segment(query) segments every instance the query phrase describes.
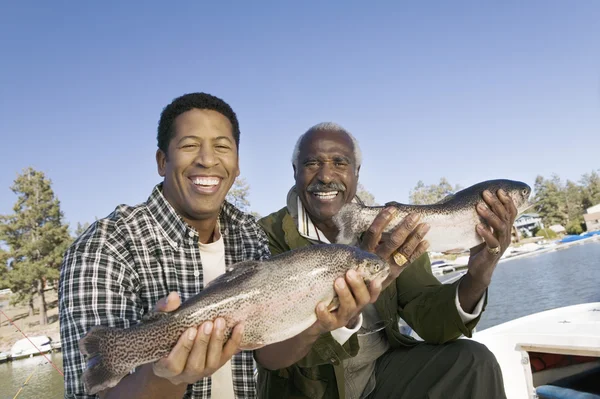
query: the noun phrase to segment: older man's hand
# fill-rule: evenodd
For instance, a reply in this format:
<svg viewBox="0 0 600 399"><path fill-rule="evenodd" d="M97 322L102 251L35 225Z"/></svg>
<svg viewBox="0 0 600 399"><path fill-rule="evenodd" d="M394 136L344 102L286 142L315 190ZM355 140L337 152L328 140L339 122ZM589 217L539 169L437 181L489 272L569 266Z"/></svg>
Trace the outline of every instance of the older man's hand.
<svg viewBox="0 0 600 399"><path fill-rule="evenodd" d="M385 289L391 282L395 280L404 269L411 263L427 251L429 244L424 238L429 230L429 225L425 223L418 223L420 217L416 214L409 214L389 233L383 234L386 227L393 219L397 215L398 209L392 205L383 209L374 220L369 228L364 234L361 243L361 248L378 255L384 259L387 259L390 266L390 274L387 279L383 282L381 289Z"/></svg>
<svg viewBox="0 0 600 399"><path fill-rule="evenodd" d="M477 208L477 212L488 225L481 224L477 226L477 232L485 242L471 250L468 266L468 273L478 282L482 285L487 287L491 281L492 274L500 258L511 243L511 231L517 214L517 210L512 200L503 190L499 190L496 196L489 191L487 189L483 194L483 198L486 204L480 204Z"/></svg>

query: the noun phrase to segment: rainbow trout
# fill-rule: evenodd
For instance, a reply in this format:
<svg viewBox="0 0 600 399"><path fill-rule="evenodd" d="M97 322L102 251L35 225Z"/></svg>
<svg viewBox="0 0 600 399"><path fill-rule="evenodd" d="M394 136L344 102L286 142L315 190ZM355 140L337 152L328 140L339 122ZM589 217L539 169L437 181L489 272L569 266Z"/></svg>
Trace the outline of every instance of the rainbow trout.
<svg viewBox="0 0 600 399"><path fill-rule="evenodd" d="M158 360L169 353L185 330L221 316L226 320L225 338L229 337L233 326L241 321L245 323L241 349L250 350L291 338L310 327L316 320L315 308L319 302L324 301L331 304L329 309L335 309L338 303L333 284L336 278L343 276L349 269L355 269L366 283L377 280L382 281L388 276L389 266L385 261L375 255L355 247L335 244L325 244L305 247L284 253L263 261L246 261L235 264L224 274L214 280L198 294L190 298L175 311L168 313L155 312L148 315L137 325L124 329L101 326L92 327L79 342L80 351L86 356L87 366L82 377L87 393L92 394L114 386L135 367Z"/></svg>
<svg viewBox="0 0 600 399"><path fill-rule="evenodd" d="M430 225L430 229L424 239L430 244L428 251L441 252L455 252L472 248L483 242L482 238L476 233L476 226L479 222L486 224L476 212L476 205L483 202L482 192L487 189L493 193L502 188L512 199L519 213L530 207L528 201L531 190L530 186L522 182L502 179L486 181L473 185L445 198L438 203L427 205L411 205L394 202L388 202L386 206L394 206L400 211L386 227L385 232L389 232L400 223L405 216L410 213L420 214L420 224L425 222ZM350 203L343 206L333 219L340 231L335 242L342 244L353 244L357 242L360 235L367 230L375 218L385 206L379 206L368 207L354 203Z"/></svg>

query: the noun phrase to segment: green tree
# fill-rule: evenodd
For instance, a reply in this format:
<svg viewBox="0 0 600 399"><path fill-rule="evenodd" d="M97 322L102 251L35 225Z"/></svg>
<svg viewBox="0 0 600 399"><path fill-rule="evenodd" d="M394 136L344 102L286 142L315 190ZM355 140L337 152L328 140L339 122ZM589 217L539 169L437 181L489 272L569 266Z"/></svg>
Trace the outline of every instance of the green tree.
<svg viewBox="0 0 600 399"><path fill-rule="evenodd" d="M226 200L244 212L247 212L250 206L250 202L248 198L249 197L250 187L245 178L238 177L229 191L226 197Z"/></svg>
<svg viewBox="0 0 600 399"><path fill-rule="evenodd" d="M583 210L595 205L600 204L600 175L595 171L593 171L589 174L584 174L579 182L582 186L582 204Z"/></svg>
<svg viewBox="0 0 600 399"><path fill-rule="evenodd" d="M379 205L375 202L375 198L374 195L367 190L366 189L360 182L357 186L357 190L356 194L364 204L368 206L375 206Z"/></svg>
<svg viewBox="0 0 600 399"><path fill-rule="evenodd" d="M78 222L74 233L76 238L78 237L85 232L86 229L89 228L90 224L89 222L85 222L83 225L79 222Z"/></svg>
<svg viewBox="0 0 600 399"><path fill-rule="evenodd" d="M461 185L452 186L445 177L442 177L438 184L425 185L420 179L414 189L410 191L409 198L409 204L421 205L432 204L440 201L457 191L461 189Z"/></svg>
<svg viewBox="0 0 600 399"><path fill-rule="evenodd" d="M552 180L544 179L541 175L537 175L534 185L535 197L537 211L542 219L545 226L549 226L557 224L564 226L568 223L568 213L566 209L566 204L565 197L560 179L557 175L553 175Z"/></svg>
<svg viewBox="0 0 600 399"><path fill-rule="evenodd" d="M9 253L5 250L1 248L0 249L0 289L3 289L8 288L8 283L7 279L8 273L8 267Z"/></svg>
<svg viewBox="0 0 600 399"><path fill-rule="evenodd" d="M47 324L46 302L44 292L48 281L58 280L60 266L64 252L72 240L68 231L68 225L62 223L63 215L60 209L60 201L55 197L50 181L43 173L32 168L28 168L18 175L11 189L17 196L17 201L13 208L14 214L0 216L0 240L4 242L8 248L7 255L11 262L7 275L7 283L15 295L11 299L13 303L24 302L29 303L30 313L33 313L33 302L36 295L40 298L40 306L41 324Z"/></svg>

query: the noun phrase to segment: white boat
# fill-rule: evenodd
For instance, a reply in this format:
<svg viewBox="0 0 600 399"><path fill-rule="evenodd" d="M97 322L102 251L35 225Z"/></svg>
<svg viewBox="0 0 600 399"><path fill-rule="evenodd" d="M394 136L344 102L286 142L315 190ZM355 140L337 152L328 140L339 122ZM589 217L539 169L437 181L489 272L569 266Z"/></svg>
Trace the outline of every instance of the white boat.
<svg viewBox="0 0 600 399"><path fill-rule="evenodd" d="M33 356L52 351L51 339L47 336L32 336L34 337L24 338L19 340L12 346L11 350L10 355L13 360L15 359Z"/></svg>
<svg viewBox="0 0 600 399"><path fill-rule="evenodd" d="M565 398L600 399L600 302L596 302L558 308L526 316L474 333L472 339L485 345L494 353L502 370L507 399Z"/></svg>

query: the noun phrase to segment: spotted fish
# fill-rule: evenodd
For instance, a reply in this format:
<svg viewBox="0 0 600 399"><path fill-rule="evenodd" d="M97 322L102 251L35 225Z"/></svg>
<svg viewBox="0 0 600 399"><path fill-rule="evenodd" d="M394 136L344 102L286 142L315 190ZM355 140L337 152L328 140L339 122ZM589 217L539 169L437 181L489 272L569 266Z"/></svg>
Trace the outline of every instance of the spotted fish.
<svg viewBox="0 0 600 399"><path fill-rule="evenodd" d="M424 205L411 205L394 202L387 203L386 206L394 206L400 211L387 226L385 232L389 232L400 223L407 214L414 213L420 215L420 223L426 222L430 225L430 229L425 238L430 245L427 250L437 252L455 252L472 248L483 242L482 238L476 233L476 225L483 221L476 211L476 205L484 201L482 195L483 191L487 189L494 193L499 189L503 189L512 199L519 213L530 207L528 201L532 189L524 182L502 179L485 181L466 188L434 204ZM384 207L380 206L369 207L354 203L350 203L343 206L333 219L339 230L336 242L342 244L353 244L357 242L360 235L367 230L375 218Z"/></svg>
<svg viewBox="0 0 600 399"><path fill-rule="evenodd" d="M384 280L390 271L387 263L377 256L354 247L334 244L323 244L305 247L284 253L263 261L246 261L235 264L224 274L215 279L202 291L185 302L176 311L168 313L152 313L135 326L125 329L97 326L93 327L79 342L80 351L86 356L87 366L82 377L87 393L92 394L114 386L135 367L158 360L169 353L183 332L189 328L223 316L227 325L225 336L229 338L233 326L241 321L245 323L241 349L251 350L293 337L311 326L316 320L315 308L319 302L326 301L333 310L338 303L333 286L334 280L354 268L367 283Z"/></svg>

